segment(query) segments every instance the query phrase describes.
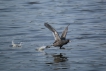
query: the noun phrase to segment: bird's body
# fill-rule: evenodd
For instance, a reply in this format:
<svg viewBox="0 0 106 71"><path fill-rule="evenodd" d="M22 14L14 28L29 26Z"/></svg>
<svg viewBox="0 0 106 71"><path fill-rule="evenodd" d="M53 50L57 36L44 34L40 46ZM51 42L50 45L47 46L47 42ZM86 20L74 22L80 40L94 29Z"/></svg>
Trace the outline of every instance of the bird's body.
<svg viewBox="0 0 106 71"><path fill-rule="evenodd" d="M68 40L58 40L60 41L55 41L53 44L53 46L57 47L61 47L60 48L64 45L65 45L70 41Z"/></svg>
<svg viewBox="0 0 106 71"><path fill-rule="evenodd" d="M67 42L68 44L70 40L65 38L67 37L66 36L68 29L69 24L67 27L66 27L61 36L61 38L55 29L50 25L47 23L43 24L50 30L52 31L55 39L55 43L54 41L53 46L58 47L60 47L60 50L62 46L67 44Z"/></svg>

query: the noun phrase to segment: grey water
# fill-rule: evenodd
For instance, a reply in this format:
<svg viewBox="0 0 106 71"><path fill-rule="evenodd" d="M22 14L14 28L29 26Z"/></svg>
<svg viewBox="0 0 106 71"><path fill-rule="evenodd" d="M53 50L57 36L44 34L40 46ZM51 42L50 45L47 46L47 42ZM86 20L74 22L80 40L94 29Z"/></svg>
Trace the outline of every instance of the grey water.
<svg viewBox="0 0 106 71"><path fill-rule="evenodd" d="M0 0L0 71L106 71L106 0ZM61 36L61 33L68 24L70 24L68 31L67 37L72 41L66 45L62 46L66 49L60 49L57 47L53 47L46 49L42 52L39 52L35 49L44 46L49 45L54 42L54 38L51 32L44 25L45 22L47 22L55 28L59 33ZM13 39L15 43L18 43L23 42L22 47L11 47L11 43Z"/></svg>

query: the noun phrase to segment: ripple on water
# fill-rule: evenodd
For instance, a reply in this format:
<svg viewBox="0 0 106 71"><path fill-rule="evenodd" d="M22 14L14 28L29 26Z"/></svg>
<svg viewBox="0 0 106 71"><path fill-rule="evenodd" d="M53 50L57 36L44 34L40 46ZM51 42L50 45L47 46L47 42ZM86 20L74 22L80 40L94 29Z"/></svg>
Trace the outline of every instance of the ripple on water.
<svg viewBox="0 0 106 71"><path fill-rule="evenodd" d="M40 2L36 1L37 2L33 1L31 2L30 2L25 3L31 5L36 4L40 4Z"/></svg>
<svg viewBox="0 0 106 71"><path fill-rule="evenodd" d="M98 39L105 38L106 38L106 36L104 35L97 35L85 34L80 34L83 36L75 38L78 39L97 39L100 38Z"/></svg>
<svg viewBox="0 0 106 71"><path fill-rule="evenodd" d="M0 37L2 37L13 36L24 35L29 34L27 33L16 33L14 34L10 33L12 34L8 34L0 35Z"/></svg>

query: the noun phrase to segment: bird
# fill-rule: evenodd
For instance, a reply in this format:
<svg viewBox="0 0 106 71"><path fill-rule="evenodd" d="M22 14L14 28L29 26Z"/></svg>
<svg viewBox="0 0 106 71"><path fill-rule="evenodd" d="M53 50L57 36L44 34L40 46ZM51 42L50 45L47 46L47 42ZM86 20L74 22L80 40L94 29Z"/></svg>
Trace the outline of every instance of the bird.
<svg viewBox="0 0 106 71"><path fill-rule="evenodd" d="M12 47L21 47L22 46L22 42L18 43L20 44L15 44L13 40L12 41Z"/></svg>
<svg viewBox="0 0 106 71"><path fill-rule="evenodd" d="M62 46L65 45L70 42L70 39L66 39L66 36L68 31L68 27L70 24L66 27L62 33L61 38L58 33L52 26L47 23L44 23L45 28L46 26L51 32L52 30L53 35L55 40L52 46L56 47L60 47L60 49L63 49Z"/></svg>

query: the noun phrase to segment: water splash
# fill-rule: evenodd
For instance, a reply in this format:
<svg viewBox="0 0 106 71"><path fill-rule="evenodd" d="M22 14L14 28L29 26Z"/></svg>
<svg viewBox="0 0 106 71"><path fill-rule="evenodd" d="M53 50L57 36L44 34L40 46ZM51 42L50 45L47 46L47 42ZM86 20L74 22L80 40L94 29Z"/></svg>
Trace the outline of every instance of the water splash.
<svg viewBox="0 0 106 71"><path fill-rule="evenodd" d="M20 44L15 44L13 40L12 41L12 47L22 47L22 42L18 43Z"/></svg>

